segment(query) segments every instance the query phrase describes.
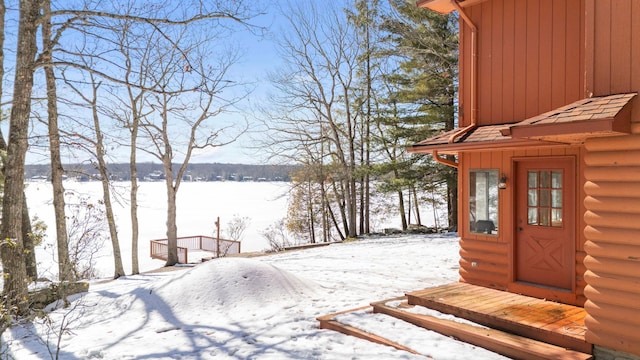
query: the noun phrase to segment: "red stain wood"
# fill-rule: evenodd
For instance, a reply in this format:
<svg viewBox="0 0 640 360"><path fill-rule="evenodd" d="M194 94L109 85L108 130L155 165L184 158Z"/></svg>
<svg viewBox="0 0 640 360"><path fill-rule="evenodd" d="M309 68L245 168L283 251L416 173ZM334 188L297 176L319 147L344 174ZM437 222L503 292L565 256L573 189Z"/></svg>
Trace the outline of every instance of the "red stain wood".
<svg viewBox="0 0 640 360"><path fill-rule="evenodd" d="M490 328L485 328L421 314L405 311L406 306L400 307L387 306L386 301L372 303L375 312L389 315L403 320L424 328L470 343L515 359L576 359L587 360L593 358L590 354L576 351L523 337L510 333Z"/></svg>
<svg viewBox="0 0 640 360"><path fill-rule="evenodd" d="M591 345L578 330L584 330L584 320L587 313L581 308L543 300L462 283L454 283L407 294L409 304L423 306L460 317L501 330L587 353L591 353ZM490 306L485 305L490 302Z"/></svg>
<svg viewBox="0 0 640 360"><path fill-rule="evenodd" d="M634 134L619 136L611 132L596 134L592 132L557 134L557 128L539 138L574 144L566 147L488 149L479 146L459 152L459 195L461 251L460 274L462 282L515 292L525 290L528 294L584 306L589 314L587 340L602 346L640 355L640 340L636 331L619 331L638 327L636 317L627 316L640 309L639 234L640 192L640 98L635 98L625 116L623 129L616 125L615 132ZM478 28L478 125L504 124L518 122L584 98L640 91L640 0L492 0L481 2L460 2ZM472 169L496 169L511 181L515 178L514 163L520 157L576 156L575 240L574 247L574 287L571 294L562 296L542 288L531 289L516 282L514 271L518 260L514 257L514 215L515 193L511 187L499 193L499 235L470 234L468 227L468 172ZM472 60L469 28L462 24L460 51L460 85L461 125L469 124L471 89L470 69ZM447 1L425 1L421 3L447 7Z"/></svg>
<svg viewBox="0 0 640 360"><path fill-rule="evenodd" d="M492 0L465 9L478 28L478 123L483 125L515 122L572 102L581 98L584 92L584 65L581 61L581 46L584 42L584 28L581 24L581 0L558 1L544 0L517 1L513 0ZM460 105L470 104L471 92L469 73L471 68L471 43L469 34L465 31L462 35L460 71L462 75ZM471 109L465 109L462 123L467 124Z"/></svg>

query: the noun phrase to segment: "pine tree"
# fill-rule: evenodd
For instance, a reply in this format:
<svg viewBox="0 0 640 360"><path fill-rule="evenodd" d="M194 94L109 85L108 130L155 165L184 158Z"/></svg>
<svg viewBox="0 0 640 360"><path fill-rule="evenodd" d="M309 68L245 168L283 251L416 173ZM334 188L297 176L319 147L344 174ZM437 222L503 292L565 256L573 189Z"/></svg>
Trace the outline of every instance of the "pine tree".
<svg viewBox="0 0 640 360"><path fill-rule="evenodd" d="M387 40L391 45L388 56L397 56L397 70L386 77L388 94L385 113L381 115L380 122L387 136L396 141L408 145L432 136L440 132L453 129L455 125L455 100L456 92L458 35L456 18L452 15L444 16L417 8L414 3L403 0L389 0L393 11L385 16L382 28L389 33ZM434 163L430 158L422 156L396 158L385 165L399 174L399 179L389 183L390 188L396 191L404 187L410 190L418 188L430 191L446 183L447 195L449 228L457 228L457 186L455 169Z"/></svg>

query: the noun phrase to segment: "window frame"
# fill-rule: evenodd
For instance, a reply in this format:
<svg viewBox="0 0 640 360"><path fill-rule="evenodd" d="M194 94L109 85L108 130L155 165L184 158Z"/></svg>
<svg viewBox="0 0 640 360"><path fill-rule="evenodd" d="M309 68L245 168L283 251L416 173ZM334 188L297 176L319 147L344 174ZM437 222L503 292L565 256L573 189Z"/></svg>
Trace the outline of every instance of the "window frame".
<svg viewBox="0 0 640 360"><path fill-rule="evenodd" d="M468 171L469 180L468 185L469 197L466 199L469 219L467 223L469 234L484 236L499 236L500 232L499 225L500 210L499 205L500 191L499 187L500 169L496 168L473 168ZM484 174L484 193L482 197L478 198L478 179L477 174ZM482 217L478 216L477 209L479 200L483 202L482 207L486 209ZM478 222L483 222L480 229L478 226Z"/></svg>

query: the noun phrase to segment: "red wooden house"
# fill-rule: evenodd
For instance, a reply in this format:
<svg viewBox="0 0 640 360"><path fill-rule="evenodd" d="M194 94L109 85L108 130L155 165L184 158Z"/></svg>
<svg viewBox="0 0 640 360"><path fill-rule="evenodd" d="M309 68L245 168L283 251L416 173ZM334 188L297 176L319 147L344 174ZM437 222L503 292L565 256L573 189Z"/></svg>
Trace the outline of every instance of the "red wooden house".
<svg viewBox="0 0 640 360"><path fill-rule="evenodd" d="M460 277L463 282L585 307L586 340L598 347L640 356L640 101L636 93L640 90L640 0L419 0L417 5L442 13L458 11L460 20L459 129L415 144L409 151L431 154L438 160L458 168L459 194ZM457 162L446 161L441 155L457 154Z"/></svg>

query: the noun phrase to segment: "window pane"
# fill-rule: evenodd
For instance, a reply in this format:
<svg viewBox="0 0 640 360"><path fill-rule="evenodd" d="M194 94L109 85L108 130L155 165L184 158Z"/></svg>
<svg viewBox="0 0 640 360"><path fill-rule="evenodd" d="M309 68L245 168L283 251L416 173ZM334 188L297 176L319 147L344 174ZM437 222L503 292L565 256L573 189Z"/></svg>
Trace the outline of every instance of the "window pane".
<svg viewBox="0 0 640 360"><path fill-rule="evenodd" d="M550 205L550 190L546 189L540 189L540 201L539 205L542 207L549 207Z"/></svg>
<svg viewBox="0 0 640 360"><path fill-rule="evenodd" d="M470 231L476 233L493 234L497 234L498 226L498 170L472 170L469 177L470 181L469 201L470 223Z"/></svg>
<svg viewBox="0 0 640 360"><path fill-rule="evenodd" d="M537 172L533 171L529 171L528 174L528 188L536 188L538 187L537 184L538 183L537 178Z"/></svg>
<svg viewBox="0 0 640 360"><path fill-rule="evenodd" d="M537 225L538 221L538 212L536 207L529 207L528 210L528 224L531 225Z"/></svg>
<svg viewBox="0 0 640 360"><path fill-rule="evenodd" d="M562 171L543 170L535 171L528 171L528 185L527 196L528 205L527 216L529 225L550 226L554 226L558 227L562 226L563 204L563 175Z"/></svg>
<svg viewBox="0 0 640 360"><path fill-rule="evenodd" d="M540 214L539 225L544 226L550 226L550 218L549 209L547 208L540 208L539 210Z"/></svg>
<svg viewBox="0 0 640 360"><path fill-rule="evenodd" d="M563 222L562 215L562 210L560 209L552 209L552 226L558 227L562 226L562 220Z"/></svg>
<svg viewBox="0 0 640 360"><path fill-rule="evenodd" d="M553 171L552 174L552 188L557 189L562 189L562 172L558 171Z"/></svg>
<svg viewBox="0 0 640 360"><path fill-rule="evenodd" d="M541 171L539 172L540 176L540 188L549 188L550 186L550 172L548 171Z"/></svg>
<svg viewBox="0 0 640 360"><path fill-rule="evenodd" d="M551 194L552 196L552 207L557 208L562 208L562 190L552 190Z"/></svg>
<svg viewBox="0 0 640 360"><path fill-rule="evenodd" d="M528 192L528 206L538 206L538 193L537 189L530 189Z"/></svg>

